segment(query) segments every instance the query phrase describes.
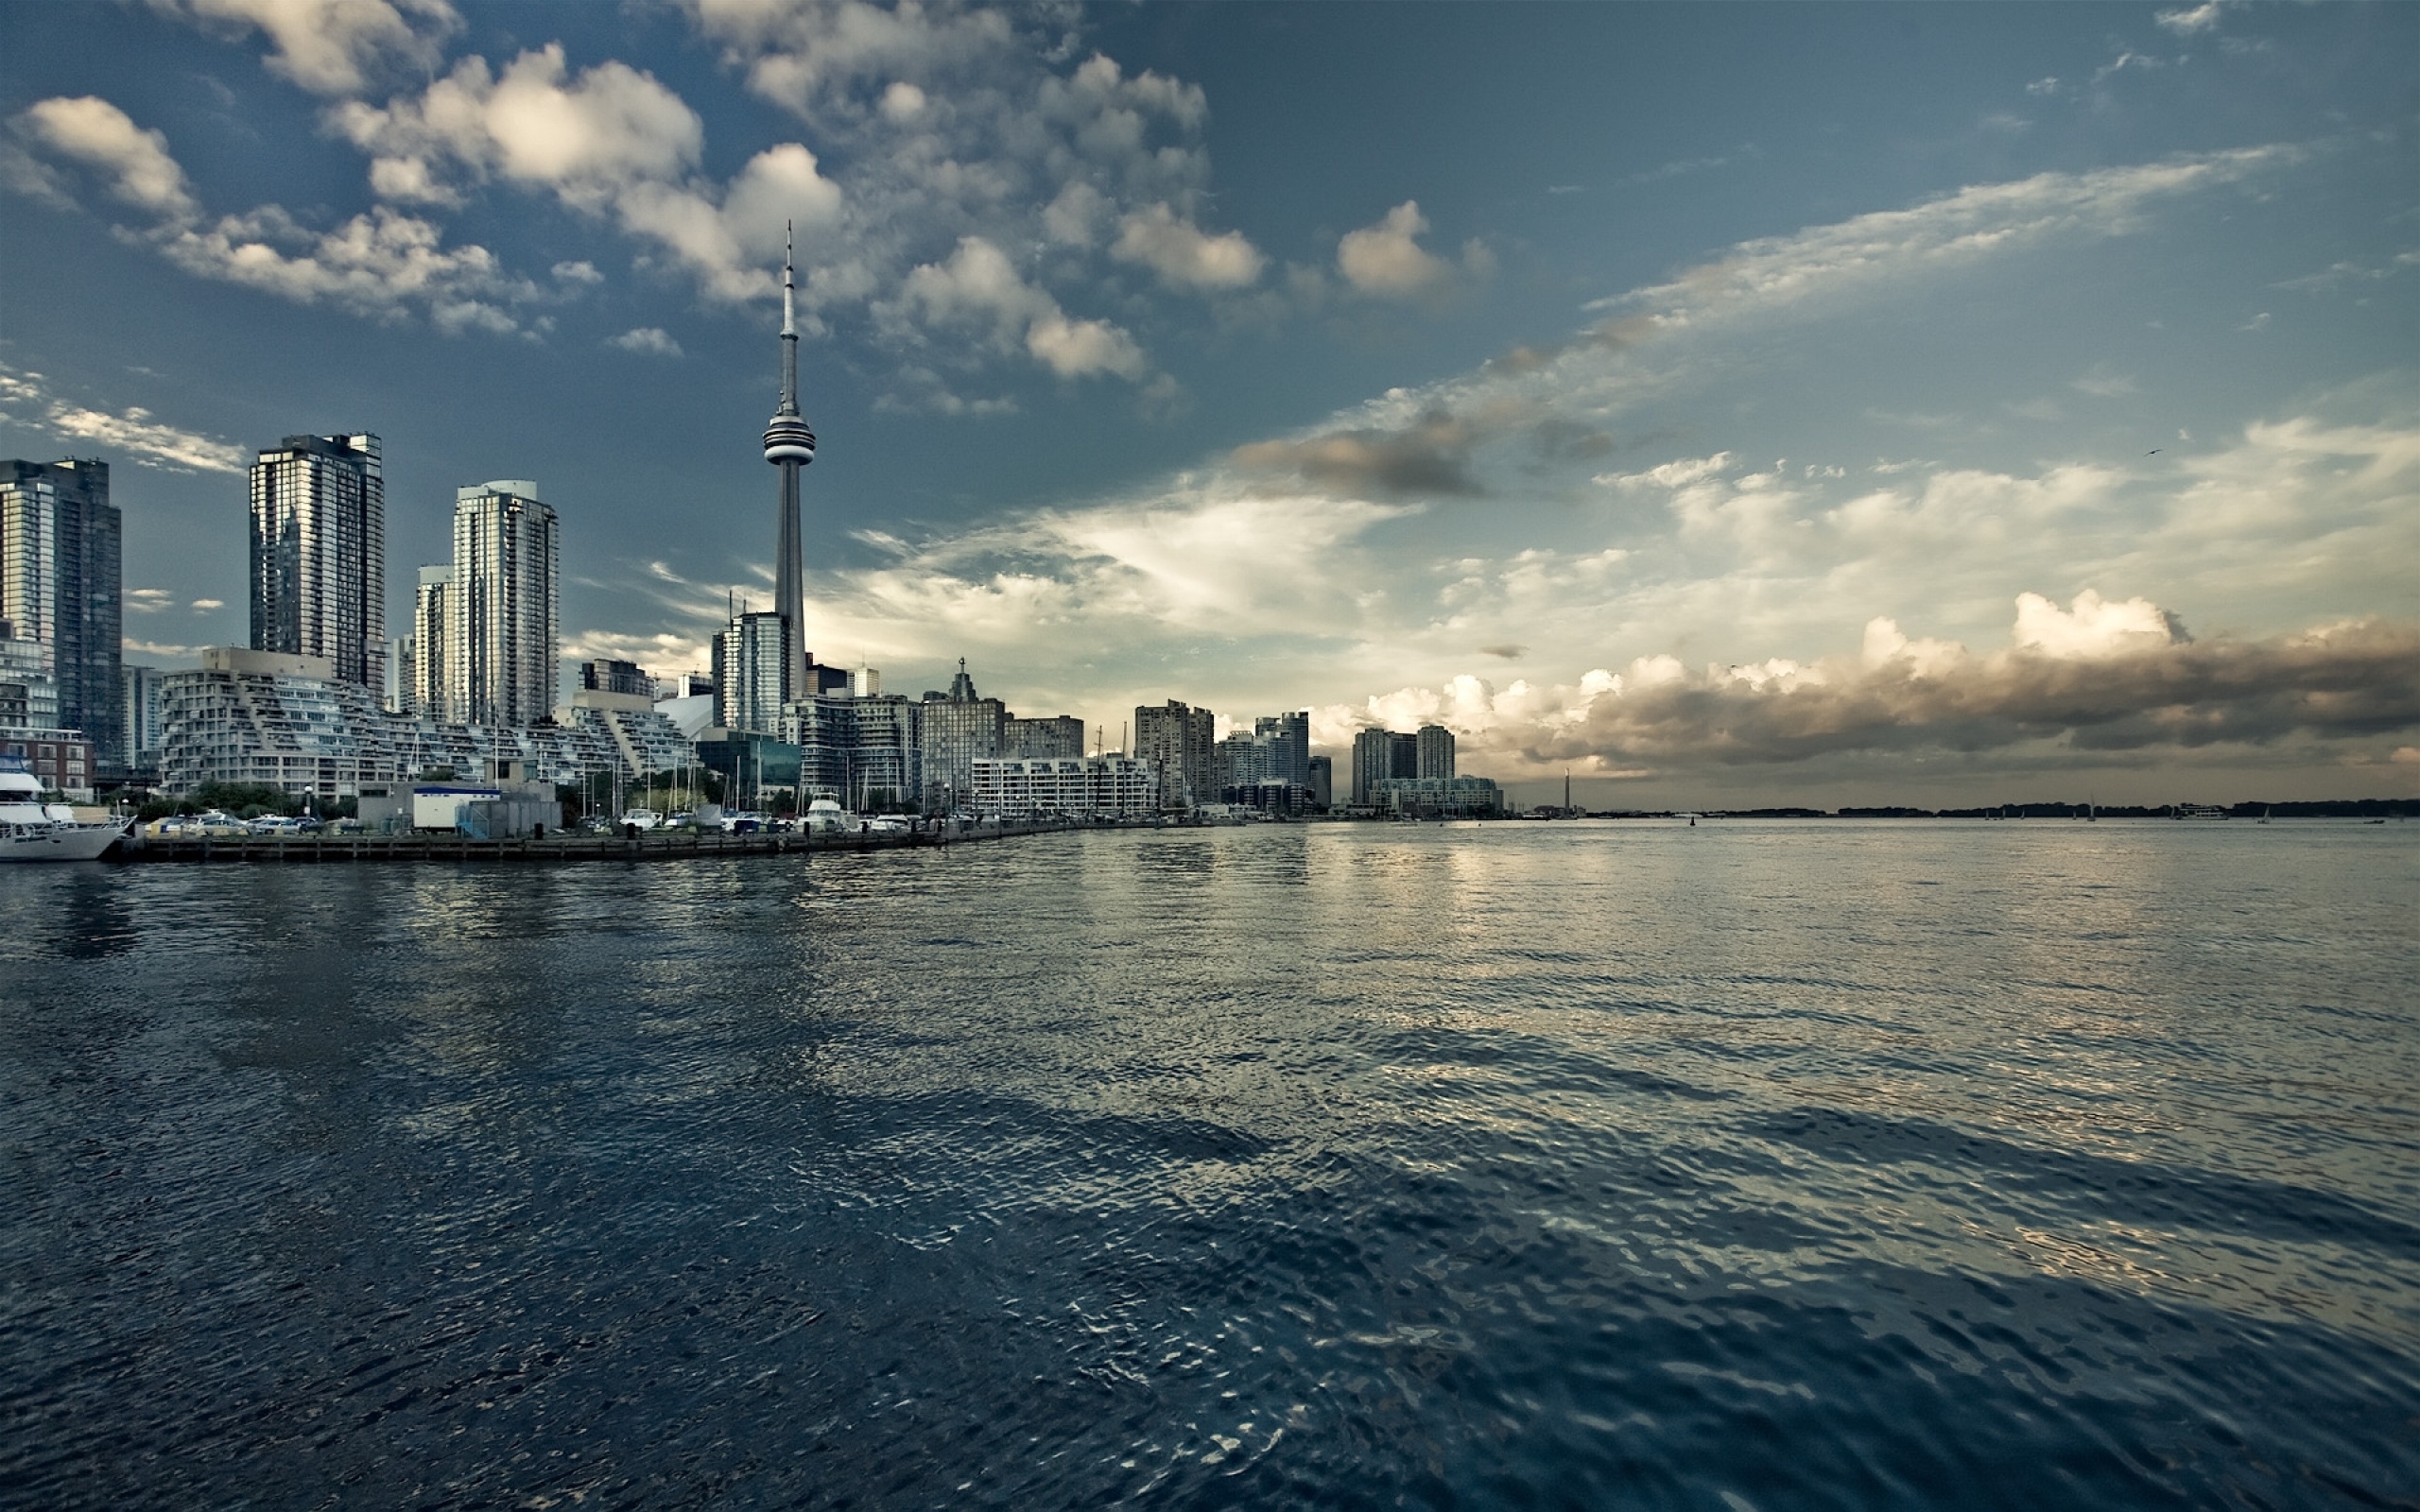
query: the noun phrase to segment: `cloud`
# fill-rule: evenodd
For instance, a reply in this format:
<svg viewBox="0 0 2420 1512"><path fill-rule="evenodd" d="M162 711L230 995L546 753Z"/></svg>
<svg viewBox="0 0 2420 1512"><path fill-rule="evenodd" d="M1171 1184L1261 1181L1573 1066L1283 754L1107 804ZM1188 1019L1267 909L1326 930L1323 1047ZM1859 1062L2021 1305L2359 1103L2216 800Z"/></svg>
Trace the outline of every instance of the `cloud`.
<svg viewBox="0 0 2420 1512"><path fill-rule="evenodd" d="M683 356L683 348L663 329L655 327L642 327L628 331L607 340L606 345L630 352L676 358Z"/></svg>
<svg viewBox="0 0 2420 1512"><path fill-rule="evenodd" d="M557 262L550 270L551 274L560 284L593 285L601 283L604 277L592 264L584 260Z"/></svg>
<svg viewBox="0 0 2420 1512"><path fill-rule="evenodd" d="M1164 286L1192 293L1242 288L1258 279L1266 261L1243 233L1201 225L1209 162L1200 144L1209 111L1200 87L1150 71L1130 75L1115 59L1079 47L1072 12L908 5L890 9L843 0L770 5L749 0L687 0L690 15L755 94L798 117L836 164L841 198L832 222L800 247L809 271L802 303L816 314L862 308L903 353L897 387L929 408L972 408L936 372L1021 354L1064 376L1103 370L1145 378L1140 344L1116 322L1064 308L1098 286L1098 253L1150 269ZM935 296L934 272L962 261L969 241L996 249L1058 248L1082 254L1023 266L1018 283L1050 299L1055 315L1023 300L1007 339L995 320L966 319L966 301ZM936 352L972 335L975 347Z"/></svg>
<svg viewBox="0 0 2420 1512"><path fill-rule="evenodd" d="M1256 282L1266 263L1263 256L1239 232L1208 236L1190 221L1177 216L1164 201L1125 216L1117 242L1111 249L1112 257L1121 262L1141 263L1152 268L1169 287L1192 290L1230 289Z"/></svg>
<svg viewBox="0 0 2420 1512"><path fill-rule="evenodd" d="M2101 656L2185 644L2191 641L2177 617L2142 597L2111 604L2088 588L2078 594L2071 610L2063 610L2053 602L2032 592L2018 594L2013 637L2017 646L2035 648L2050 656L2071 658Z"/></svg>
<svg viewBox="0 0 2420 1512"><path fill-rule="evenodd" d="M2204 0L2200 5L2159 11L2153 16L2157 25L2181 37L2190 37L2216 28L2223 15L2220 0Z"/></svg>
<svg viewBox="0 0 2420 1512"><path fill-rule="evenodd" d="M523 52L498 74L481 58L465 59L416 97L398 97L382 106L349 100L330 113L337 129L372 157L371 184L384 198L406 204L459 205L467 187L496 181L544 194L583 214L606 215L693 272L710 297L735 301L764 295L774 287L768 265L781 253L786 223L797 221L810 238L835 223L843 205L840 188L821 175L816 155L798 143L778 144L754 155L728 182L718 183L697 172L705 146L702 122L680 96L649 74L613 60L573 74L559 43Z"/></svg>
<svg viewBox="0 0 2420 1512"><path fill-rule="evenodd" d="M1438 495L1470 497L1487 491L1468 471L1469 453L1478 437L1470 423L1441 409L1429 411L1398 429L1366 428L1332 431L1297 438L1251 443L1235 449L1231 460L1248 472L1288 472L1340 496L1422 497Z"/></svg>
<svg viewBox="0 0 2420 1512"><path fill-rule="evenodd" d="M460 29L461 21L445 0L150 0L155 9L207 25L264 31L274 49L267 63L270 69L314 94L348 96L362 91L374 77L408 69L429 70L440 60L443 42Z"/></svg>
<svg viewBox="0 0 2420 1512"><path fill-rule="evenodd" d="M474 330L510 335L520 326L504 305L536 296L534 285L507 276L492 253L475 244L446 249L435 223L381 206L322 233L307 229L277 206L266 206L248 215L225 216L211 224L165 229L154 238L168 259L192 273L261 290L304 304L325 301L379 318L398 318L414 307L423 309L440 329L455 335Z"/></svg>
<svg viewBox="0 0 2420 1512"><path fill-rule="evenodd" d="M191 609L198 613L204 613L225 608L224 601L213 598L197 598L191 601Z"/></svg>
<svg viewBox="0 0 2420 1512"><path fill-rule="evenodd" d="M2020 597L2013 647L1979 656L1950 641L1910 642L1888 617L1870 622L1859 656L1686 668L1671 655L1640 656L1618 672L1595 668L1571 687L1498 689L1476 678L1370 697L1359 713L1363 722L1392 724L1409 716L1443 718L1462 737L1465 760L1494 758L1539 769L1575 762L1636 775L1688 767L1777 765L1853 751L1898 758L2012 749L2108 752L2371 741L2420 727L2420 625L2359 619L2264 640L2196 642L2173 634L2173 616L2139 598L2114 605L2085 593L2069 611L2031 593ZM2035 638L2048 624L2065 627L2048 641Z"/></svg>
<svg viewBox="0 0 2420 1512"><path fill-rule="evenodd" d="M187 219L199 213L182 169L168 152L164 133L141 129L113 104L95 96L47 98L27 109L19 119L29 135L56 153L104 175L113 198L165 219Z"/></svg>
<svg viewBox="0 0 2420 1512"><path fill-rule="evenodd" d="M134 588L124 591L123 601L125 609L141 613L158 612L173 606L173 596L167 590L155 588Z"/></svg>
<svg viewBox="0 0 2420 1512"><path fill-rule="evenodd" d="M907 277L899 301L889 312L898 323L977 329L988 333L988 343L1001 352L1021 349L1064 379L1109 371L1137 381L1148 375L1148 363L1141 350L1125 331L1107 321L1070 318L1047 292L1023 279L999 248L980 237L966 237L944 263L921 265Z"/></svg>
<svg viewBox="0 0 2420 1512"><path fill-rule="evenodd" d="M1718 260L1690 269L1673 281L1594 302L1590 309L1639 308L1651 311L1659 329L1803 303L1810 300L1869 288L1879 281L1946 271L2059 236L2118 236L2138 228L2143 212L2156 200L2236 181L2297 161L2298 151L2273 146L2176 157L2157 163L2072 174L2051 172L2010 182L1969 186L1902 210L1876 212L1782 236L1745 241Z"/></svg>
<svg viewBox="0 0 2420 1512"><path fill-rule="evenodd" d="M1351 287L1364 294L1391 297L1417 296L1434 289L1449 276L1449 266L1419 247L1415 238L1430 228L1414 200L1409 200L1390 211L1378 223L1347 233L1340 240L1337 262L1340 272Z"/></svg>
<svg viewBox="0 0 2420 1512"><path fill-rule="evenodd" d="M117 449L140 465L173 471L241 474L247 471L251 457L243 448L157 421L147 408L130 407L115 412L86 407L54 396L46 389L43 374L0 365L0 417L26 426L46 429L60 436Z"/></svg>
<svg viewBox="0 0 2420 1512"><path fill-rule="evenodd" d="M112 197L151 214L152 225L129 235L156 247L171 262L199 276L244 285L303 303L328 302L381 318L395 318L418 307L442 330L512 333L521 327L505 306L538 296L535 284L507 276L492 253L475 244L445 249L436 224L381 206L325 232L311 230L280 206L265 205L246 215L205 218L162 133L140 129L114 105L90 96L42 100L19 118L29 138L108 177Z"/></svg>

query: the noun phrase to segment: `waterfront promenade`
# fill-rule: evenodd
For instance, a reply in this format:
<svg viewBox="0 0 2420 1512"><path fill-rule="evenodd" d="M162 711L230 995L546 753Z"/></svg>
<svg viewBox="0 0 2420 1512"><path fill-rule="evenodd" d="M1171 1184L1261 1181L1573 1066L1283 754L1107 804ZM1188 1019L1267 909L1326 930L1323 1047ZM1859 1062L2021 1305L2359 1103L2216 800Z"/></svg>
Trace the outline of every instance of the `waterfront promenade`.
<svg viewBox="0 0 2420 1512"><path fill-rule="evenodd" d="M737 834L651 831L635 836L572 833L491 839L446 833L199 836L168 838L130 835L102 859L125 862L242 862L304 864L411 861L551 862L662 860L887 850L952 845L1080 829L1138 826L1059 818L1023 821L989 821L925 831L868 831L820 833L763 833Z"/></svg>

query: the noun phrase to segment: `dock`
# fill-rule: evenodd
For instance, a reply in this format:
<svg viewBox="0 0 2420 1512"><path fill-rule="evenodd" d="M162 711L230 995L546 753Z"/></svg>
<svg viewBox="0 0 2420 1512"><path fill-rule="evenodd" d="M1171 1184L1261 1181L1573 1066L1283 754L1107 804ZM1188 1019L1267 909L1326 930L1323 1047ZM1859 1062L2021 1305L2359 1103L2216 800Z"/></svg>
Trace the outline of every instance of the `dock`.
<svg viewBox="0 0 2420 1512"><path fill-rule="evenodd" d="M491 839L441 833L153 837L133 833L112 848L103 860L127 863L173 862L320 864L390 862L494 862L673 861L713 858L863 851L938 847L1080 829L1132 827L1067 819L980 823L922 831L867 831L821 833L730 833L642 832L639 835L570 833Z"/></svg>

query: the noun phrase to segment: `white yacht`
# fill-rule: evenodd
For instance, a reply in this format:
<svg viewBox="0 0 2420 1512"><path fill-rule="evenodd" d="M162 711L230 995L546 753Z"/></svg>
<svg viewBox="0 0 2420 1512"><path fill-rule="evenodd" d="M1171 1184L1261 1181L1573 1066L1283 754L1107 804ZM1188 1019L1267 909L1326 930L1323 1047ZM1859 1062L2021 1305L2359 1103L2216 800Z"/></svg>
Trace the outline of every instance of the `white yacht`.
<svg viewBox="0 0 2420 1512"><path fill-rule="evenodd" d="M0 767L0 862L95 860L126 833L130 820L116 819L92 823L79 822L66 805L42 805L40 782L19 764Z"/></svg>
<svg viewBox="0 0 2420 1512"><path fill-rule="evenodd" d="M657 828L664 823L662 816L651 809L642 807L626 810L621 821L643 832Z"/></svg>
<svg viewBox="0 0 2420 1512"><path fill-rule="evenodd" d="M809 804L807 810L802 817L802 828L811 833L843 833L853 827L849 817L837 801L830 799L815 799Z"/></svg>

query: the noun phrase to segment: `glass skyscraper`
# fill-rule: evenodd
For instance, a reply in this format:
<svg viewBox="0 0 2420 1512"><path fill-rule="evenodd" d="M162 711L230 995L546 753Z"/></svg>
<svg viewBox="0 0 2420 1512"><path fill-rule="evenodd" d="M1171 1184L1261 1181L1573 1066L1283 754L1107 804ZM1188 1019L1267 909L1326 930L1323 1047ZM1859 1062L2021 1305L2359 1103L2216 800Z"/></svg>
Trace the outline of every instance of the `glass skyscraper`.
<svg viewBox="0 0 2420 1512"><path fill-rule="evenodd" d="M80 730L91 743L97 765L121 772L129 760L120 701L122 608L120 512L110 502L108 466L98 461L71 459L51 463L0 460L0 638L13 642L30 676L50 679L60 727ZM28 704L53 702L28 694Z"/></svg>
<svg viewBox="0 0 2420 1512"><path fill-rule="evenodd" d="M445 668L449 718L475 725L534 726L551 719L558 689L560 532L557 514L537 498L537 484L527 480L496 480L458 490L451 579L446 586Z"/></svg>
<svg viewBox="0 0 2420 1512"><path fill-rule="evenodd" d="M379 438L366 433L287 436L277 447L262 450L251 472L251 648L328 659L337 679L384 693L386 650L383 474Z"/></svg>

